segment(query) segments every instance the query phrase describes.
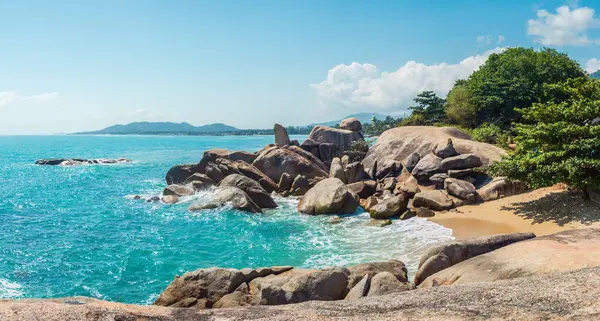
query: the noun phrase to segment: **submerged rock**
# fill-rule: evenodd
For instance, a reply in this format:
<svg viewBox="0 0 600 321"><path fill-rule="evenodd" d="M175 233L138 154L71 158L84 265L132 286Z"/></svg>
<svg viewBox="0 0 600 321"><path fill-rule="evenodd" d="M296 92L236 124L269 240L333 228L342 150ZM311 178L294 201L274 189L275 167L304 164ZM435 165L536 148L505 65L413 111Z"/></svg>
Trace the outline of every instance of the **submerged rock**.
<svg viewBox="0 0 600 321"><path fill-rule="evenodd" d="M192 211L214 208L223 206L229 203L233 208L252 213L262 213L261 208L242 190L240 188L228 186L229 187L218 187L215 191L210 201L206 202L198 202L191 205L188 209Z"/></svg>
<svg viewBox="0 0 600 321"><path fill-rule="evenodd" d="M60 158L58 159L43 159L35 161L35 164L39 165L62 166L74 166L78 165L101 164L106 164L127 163L132 161L124 158L112 159L77 159L79 158L72 159L68 159Z"/></svg>
<svg viewBox="0 0 600 321"><path fill-rule="evenodd" d="M188 186L182 185L168 185L163 191L163 195L167 196L170 195L174 195L179 197L184 196L189 196L194 194L195 193L194 189Z"/></svg>

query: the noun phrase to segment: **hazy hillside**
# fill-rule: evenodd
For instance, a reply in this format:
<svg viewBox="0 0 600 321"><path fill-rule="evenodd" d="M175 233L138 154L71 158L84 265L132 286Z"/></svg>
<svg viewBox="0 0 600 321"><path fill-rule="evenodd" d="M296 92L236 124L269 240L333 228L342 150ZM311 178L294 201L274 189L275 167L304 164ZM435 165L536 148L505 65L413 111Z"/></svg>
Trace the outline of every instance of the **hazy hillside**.
<svg viewBox="0 0 600 321"><path fill-rule="evenodd" d="M238 130L237 128L220 123L211 124L202 126L194 126L188 123L156 122L135 122L124 125L115 125L96 131L77 133L78 134L109 134L116 135L139 134L191 134L214 133L234 132Z"/></svg>
<svg viewBox="0 0 600 321"><path fill-rule="evenodd" d="M600 70L599 70L595 72L590 75L593 78L600 79Z"/></svg>

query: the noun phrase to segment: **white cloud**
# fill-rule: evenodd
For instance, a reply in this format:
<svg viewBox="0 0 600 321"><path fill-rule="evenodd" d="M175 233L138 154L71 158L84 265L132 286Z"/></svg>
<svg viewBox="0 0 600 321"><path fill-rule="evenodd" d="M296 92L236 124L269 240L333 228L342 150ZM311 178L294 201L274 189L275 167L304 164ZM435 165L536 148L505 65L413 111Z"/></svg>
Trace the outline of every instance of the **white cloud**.
<svg viewBox="0 0 600 321"><path fill-rule="evenodd" d="M559 46L566 45L581 46L593 44L600 44L600 38L590 38L587 34L588 31L595 28L600 28L600 21L594 17L595 13L594 9L588 7L574 8L572 9L568 6L562 6L556 9L556 14L552 14L545 10L537 10L537 19L530 19L528 22L528 35L533 36L535 42L539 43L545 46L550 46L554 45Z"/></svg>
<svg viewBox="0 0 600 321"><path fill-rule="evenodd" d="M329 107L342 107L359 111L366 109L388 111L405 109L413 103L412 99L419 93L425 90L435 91L438 95L445 96L452 87L457 79L464 79L481 66L488 58L490 54L502 52L505 48L496 48L479 55L469 57L456 64L443 63L431 65L410 61L396 71L388 72L380 72L374 64L363 64L354 62L349 65L341 64L330 69L326 79L320 83L310 85L315 89L322 104Z"/></svg>
<svg viewBox="0 0 600 321"><path fill-rule="evenodd" d="M8 105L12 103L16 100L17 96L16 92L12 91L2 91L4 92L0 92L0 107L2 107Z"/></svg>
<svg viewBox="0 0 600 321"><path fill-rule="evenodd" d="M56 92L45 93L27 96L20 95L14 91L4 91L0 93L0 107L8 106L8 105L22 101L50 101L55 100L60 98L60 95Z"/></svg>
<svg viewBox="0 0 600 321"><path fill-rule="evenodd" d="M591 59L587 61L586 66L586 71L590 73L592 73L598 70L600 70L600 60L595 58L591 58Z"/></svg>
<svg viewBox="0 0 600 321"><path fill-rule="evenodd" d="M503 35L499 35L497 39L497 42L495 42L499 45L505 42L505 37Z"/></svg>
<svg viewBox="0 0 600 321"><path fill-rule="evenodd" d="M487 45L491 44L492 40L492 39L491 35L487 35L483 36L479 36L476 38L476 42L481 45Z"/></svg>

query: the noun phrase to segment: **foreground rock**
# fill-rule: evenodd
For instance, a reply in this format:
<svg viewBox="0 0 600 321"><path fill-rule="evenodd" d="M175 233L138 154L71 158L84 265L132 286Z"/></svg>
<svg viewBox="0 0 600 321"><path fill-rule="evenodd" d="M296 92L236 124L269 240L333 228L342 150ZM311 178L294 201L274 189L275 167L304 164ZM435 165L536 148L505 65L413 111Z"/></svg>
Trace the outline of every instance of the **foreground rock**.
<svg viewBox="0 0 600 321"><path fill-rule="evenodd" d="M282 147L288 145L290 145L290 139L286 129L281 125L276 123L274 126L275 143L277 147Z"/></svg>
<svg viewBox="0 0 600 321"><path fill-rule="evenodd" d="M112 159L64 159L45 159L37 160L34 164L40 165L63 166L75 166L79 165L100 164L107 164L128 163L132 161L124 158Z"/></svg>
<svg viewBox="0 0 600 321"><path fill-rule="evenodd" d="M0 320L23 321L37 320L56 321L77 321L81 320L96 321L119 320L186 321L248 320L275 321L293 320L304 321L324 320L333 321L398 320L595 320L600 313L600 305L594 304L600 296L600 268L590 268L570 272L511 280L415 290L349 301L315 301L291 305L252 307L206 311L195 309L181 309L156 306L140 306L103 301L82 297L36 300L0 300Z"/></svg>
<svg viewBox="0 0 600 321"><path fill-rule="evenodd" d="M397 292L410 288L407 282L406 269L403 263L399 261L375 262L340 268L328 268L321 270L292 269L292 267L278 267L255 269L244 269L240 270L215 268L201 269L186 273L180 277L176 277L155 301L155 305L178 307L214 308L235 307L250 305L277 305L295 303L316 300L322 301L343 300L357 285L362 288L354 291L352 297L359 298L358 291L362 296L373 295L382 295L386 293ZM373 288L359 282L366 277L366 283L371 284L369 280L373 277Z"/></svg>
<svg viewBox="0 0 600 321"><path fill-rule="evenodd" d="M297 208L299 212L312 215L327 214L350 214L355 212L358 206L358 201L345 184L340 180L336 178L328 178L319 182L309 190L305 194L298 204Z"/></svg>
<svg viewBox="0 0 600 321"><path fill-rule="evenodd" d="M451 266L426 278L420 286L425 287L430 287L436 284L441 285L462 284L480 282L486 282L568 271L593 266L600 266L600 229L589 228L565 231L554 234L514 243L488 253L480 255Z"/></svg>
<svg viewBox="0 0 600 321"><path fill-rule="evenodd" d="M229 187L221 187L217 188L212 196L212 198L209 202L203 201L192 204L188 209L192 211L221 207L226 205L230 205L235 209L236 209L252 213L262 213L261 208L242 190L240 188L228 186Z"/></svg>
<svg viewBox="0 0 600 321"><path fill-rule="evenodd" d="M449 137L452 141L452 148L456 153L463 154L473 154L479 157L483 167L487 167L491 162L499 160L506 152L502 149L489 144L472 141L469 135L455 128L451 127L413 126L404 126L391 129L384 132L378 139L375 145L370 148L368 153L363 162L365 168L372 168L375 162L382 163L384 160L391 159L399 161L406 165L409 156L414 153L421 155L431 154L435 146L447 146ZM440 155L446 156L451 150L440 151ZM416 156L412 156L410 160L414 162Z"/></svg>
<svg viewBox="0 0 600 321"><path fill-rule="evenodd" d="M421 257L418 270L415 276L414 282L417 286L428 277L438 272L451 266L467 260L473 257L493 251L510 244L533 238L536 236L532 233L515 233L511 234L502 234L469 239L449 242L429 248Z"/></svg>
<svg viewBox="0 0 600 321"><path fill-rule="evenodd" d="M406 211L409 199L403 194L395 195L385 199L370 207L369 209L370 217L374 219L386 219L397 216L401 214Z"/></svg>

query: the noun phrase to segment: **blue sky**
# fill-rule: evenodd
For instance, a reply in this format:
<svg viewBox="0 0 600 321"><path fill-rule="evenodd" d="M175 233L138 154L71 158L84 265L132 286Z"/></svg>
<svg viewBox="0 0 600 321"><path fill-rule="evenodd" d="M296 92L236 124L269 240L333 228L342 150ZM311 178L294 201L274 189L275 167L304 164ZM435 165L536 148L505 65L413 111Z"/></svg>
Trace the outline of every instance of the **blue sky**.
<svg viewBox="0 0 600 321"><path fill-rule="evenodd" d="M429 89L444 95L456 78L464 78L484 62L488 54L509 46L552 47L567 53L589 71L600 68L600 0L527 2L522 0L486 1L171 1L114 0L94 1L0 1L0 134L43 134L97 129L113 124L144 120L187 122L197 125L220 122L243 128L269 128L275 121L287 125L299 125L338 118L354 112L369 111L399 114L406 110L417 91Z"/></svg>

